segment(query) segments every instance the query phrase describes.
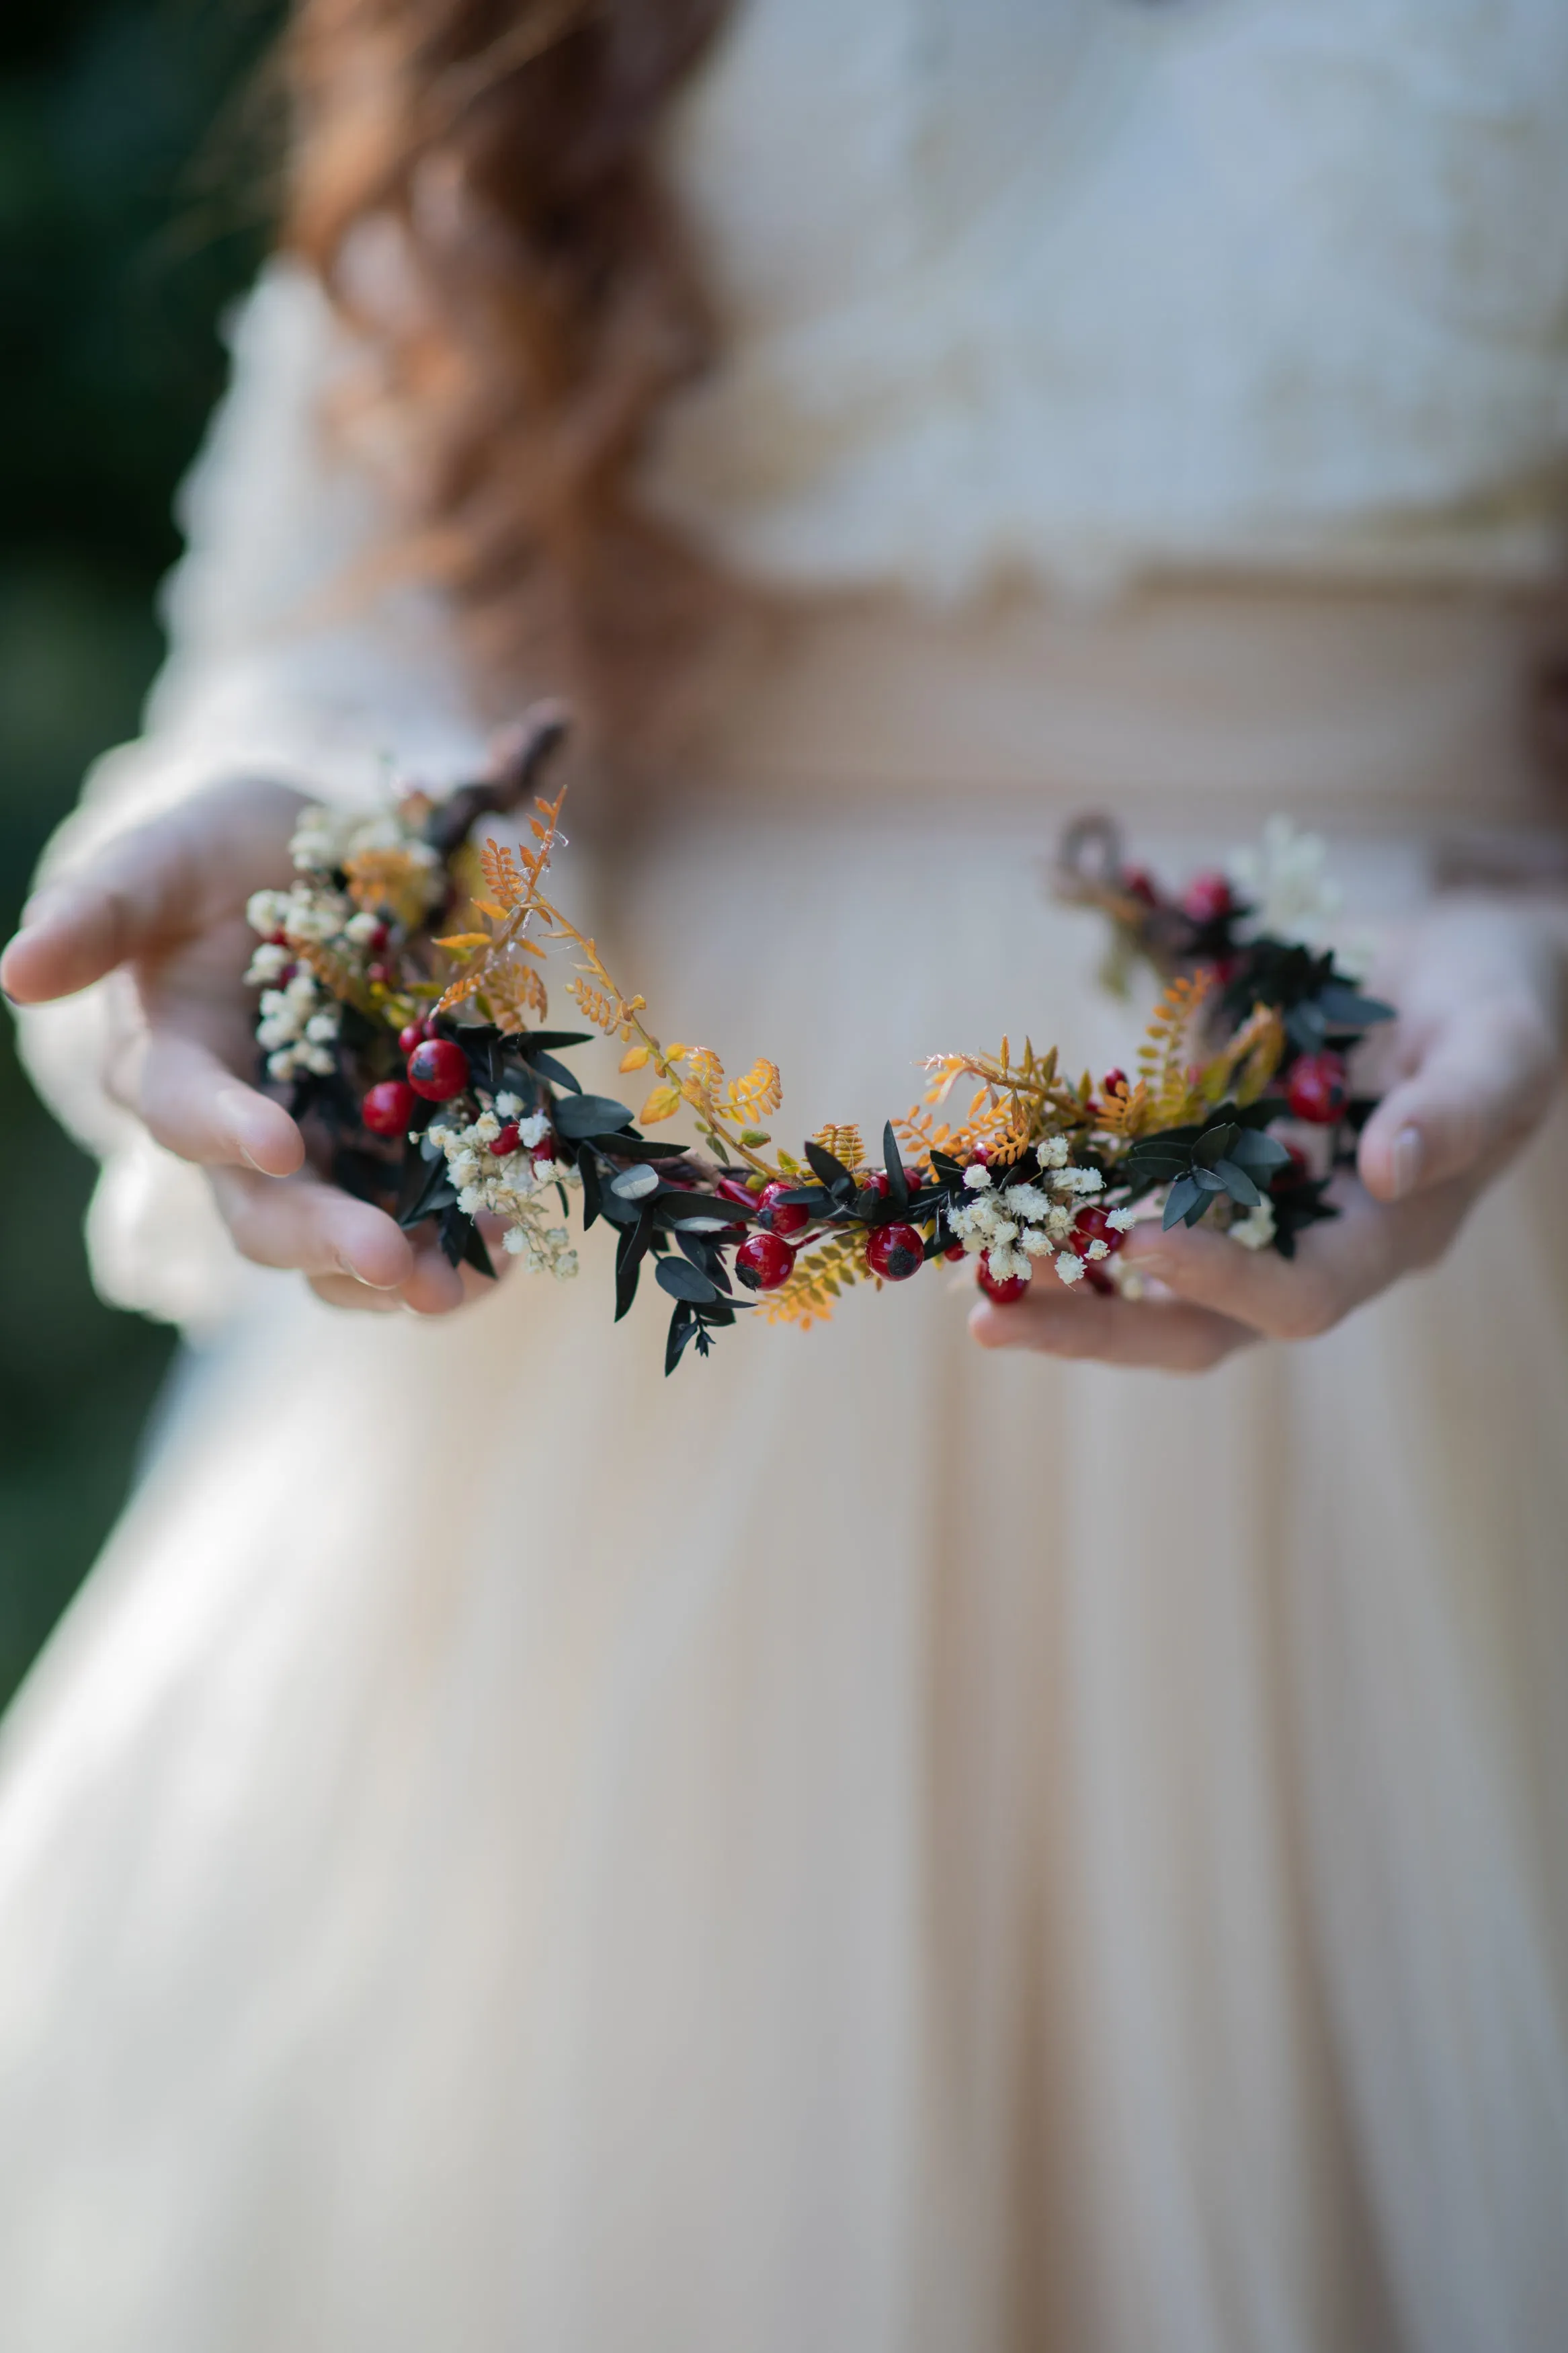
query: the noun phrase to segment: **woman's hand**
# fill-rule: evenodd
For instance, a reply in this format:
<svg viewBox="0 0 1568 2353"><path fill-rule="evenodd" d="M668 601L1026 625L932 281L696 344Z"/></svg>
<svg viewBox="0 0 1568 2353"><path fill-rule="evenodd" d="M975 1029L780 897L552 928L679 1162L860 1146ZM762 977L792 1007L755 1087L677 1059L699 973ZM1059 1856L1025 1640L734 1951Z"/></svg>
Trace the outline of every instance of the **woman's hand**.
<svg viewBox="0 0 1568 2353"><path fill-rule="evenodd" d="M319 1296L336 1305L441 1313L459 1304L482 1281L469 1270L454 1271L427 1237L413 1242L384 1212L340 1192L307 1166L305 1139L292 1117L240 1075L255 1069L254 998L241 980L255 942L243 911L254 889L290 879L288 844L302 796L273 782L246 781L213 787L115 841L82 868L43 887L25 910L22 927L0 962L0 983L14 1000L30 1005L72 995L122 965L131 978L127 1018L112 1039L103 1081L111 1098L140 1116L159 1144L205 1167L237 1249L256 1263L303 1271Z"/></svg>
<svg viewBox="0 0 1568 2353"><path fill-rule="evenodd" d="M1204 1371L1258 1339L1300 1339L1322 1333L1405 1274L1431 1265L1446 1252L1473 1203L1513 1157L1545 1115L1561 1062L1567 917L1561 912L1491 901L1454 899L1418 920L1381 965L1375 987L1398 1007L1398 1021L1363 1048L1369 1082L1386 1091L1361 1136L1357 1172L1335 1191L1341 1217L1305 1230L1293 1261L1240 1247L1216 1229L1139 1228L1128 1239L1124 1262L1152 1281L1152 1295L1134 1303L1037 1276L1020 1301L1005 1306L982 1301L971 1314L971 1330L980 1345L1184 1372Z"/></svg>

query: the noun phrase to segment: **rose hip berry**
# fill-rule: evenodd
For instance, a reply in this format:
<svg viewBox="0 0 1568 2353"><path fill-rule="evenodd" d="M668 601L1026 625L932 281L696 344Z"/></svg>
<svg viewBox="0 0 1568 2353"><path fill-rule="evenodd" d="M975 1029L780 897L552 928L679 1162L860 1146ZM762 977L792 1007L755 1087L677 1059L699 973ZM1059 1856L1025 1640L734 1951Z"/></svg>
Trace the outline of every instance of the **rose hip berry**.
<svg viewBox="0 0 1568 2353"><path fill-rule="evenodd" d="M1152 909L1158 904L1158 894L1150 874L1143 868L1134 868L1125 870L1121 878L1121 885L1122 892Z"/></svg>
<svg viewBox="0 0 1568 2353"><path fill-rule="evenodd" d="M468 1059L461 1047L452 1039L437 1038L424 1040L413 1051L407 1062L407 1082L417 1095L433 1102L445 1102L463 1092L470 1082Z"/></svg>
<svg viewBox="0 0 1568 2353"><path fill-rule="evenodd" d="M915 1227L900 1221L873 1228L867 1242L867 1261L874 1274L889 1282L901 1282L916 1273L923 1262L924 1250L922 1238Z"/></svg>
<svg viewBox="0 0 1568 2353"><path fill-rule="evenodd" d="M996 1304L1010 1304L1021 1299L1027 1288L1027 1279L1016 1275L999 1279L991 1272L989 1251L981 1254L977 1269L977 1280L980 1289Z"/></svg>
<svg viewBox="0 0 1568 2353"><path fill-rule="evenodd" d="M520 1139L518 1122L514 1121L506 1122L495 1137L490 1140L488 1148L490 1155L499 1157L508 1156L519 1150Z"/></svg>
<svg viewBox="0 0 1568 2353"><path fill-rule="evenodd" d="M752 1193L743 1181L732 1176L721 1176L715 1185L715 1193L721 1198L749 1209L754 1209L758 1205L758 1197Z"/></svg>
<svg viewBox="0 0 1568 2353"><path fill-rule="evenodd" d="M1228 879L1219 871L1207 871L1194 878L1184 895L1182 908L1184 914L1195 924L1206 925L1218 922L1232 913L1235 904Z"/></svg>
<svg viewBox="0 0 1568 2353"><path fill-rule="evenodd" d="M1346 1067L1342 1057L1331 1050L1299 1058L1287 1073L1287 1096L1290 1113L1299 1119L1314 1124L1331 1124L1342 1115L1348 1101Z"/></svg>
<svg viewBox="0 0 1568 2353"><path fill-rule="evenodd" d="M739 1278L750 1290L767 1291L779 1287L787 1280L795 1265L795 1250L777 1235L764 1230L751 1235L736 1251L735 1267Z"/></svg>
<svg viewBox="0 0 1568 2353"><path fill-rule="evenodd" d="M529 1148L535 1164L553 1162L557 1157L557 1148L554 1136L547 1133L537 1144Z"/></svg>
<svg viewBox="0 0 1568 2353"><path fill-rule="evenodd" d="M416 1109L416 1097L413 1088L402 1080L388 1080L373 1086L363 1096L361 1107L362 1124L374 1134L389 1136L406 1134Z"/></svg>
<svg viewBox="0 0 1568 2353"><path fill-rule="evenodd" d="M805 1205L789 1201L784 1198L793 1187L778 1182L770 1182L763 1189L756 1202L764 1225L773 1233L785 1238L800 1231L810 1223L810 1212Z"/></svg>
<svg viewBox="0 0 1568 2353"><path fill-rule="evenodd" d="M411 1055L430 1034L427 1019L416 1019L399 1031L398 1043L400 1050L406 1056Z"/></svg>
<svg viewBox="0 0 1568 2353"><path fill-rule="evenodd" d="M1113 1254L1123 1246L1125 1235L1110 1224L1109 1212L1098 1205L1090 1205L1079 1212L1072 1228L1072 1247L1079 1255L1086 1255L1091 1244L1099 1240L1106 1245L1107 1254Z"/></svg>
<svg viewBox="0 0 1568 2353"><path fill-rule="evenodd" d="M1117 1098L1119 1089L1130 1087L1127 1073L1121 1067L1115 1067L1106 1072L1101 1081L1101 1092L1110 1101Z"/></svg>

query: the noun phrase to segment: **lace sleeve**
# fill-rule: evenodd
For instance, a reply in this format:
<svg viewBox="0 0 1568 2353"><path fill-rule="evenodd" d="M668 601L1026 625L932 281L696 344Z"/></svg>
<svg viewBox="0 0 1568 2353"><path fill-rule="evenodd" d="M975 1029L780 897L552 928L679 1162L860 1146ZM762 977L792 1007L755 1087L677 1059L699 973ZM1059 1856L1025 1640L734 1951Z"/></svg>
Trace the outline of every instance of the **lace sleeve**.
<svg viewBox="0 0 1568 2353"><path fill-rule="evenodd" d="M60 874L107 839L216 778L238 771L279 776L328 797L358 798L374 790L388 759L437 781L474 771L484 731L465 690L448 615L435 595L405 584L375 583L371 562L383 532L372 480L331 446L324 399L352 355L314 280L281 262L268 269L232 322L232 382L180 497L186 553L163 590L169 655L150 695L142 737L104 755L89 772L79 806L47 848L40 876ZM252 1276L230 1248L200 1172L163 1151L102 1092L99 1076L110 1028L127 1016L124 978L117 975L77 997L22 1016L22 1055L37 1087L70 1130L105 1161L87 1226L95 1283L111 1303L197 1326L223 1317Z"/></svg>

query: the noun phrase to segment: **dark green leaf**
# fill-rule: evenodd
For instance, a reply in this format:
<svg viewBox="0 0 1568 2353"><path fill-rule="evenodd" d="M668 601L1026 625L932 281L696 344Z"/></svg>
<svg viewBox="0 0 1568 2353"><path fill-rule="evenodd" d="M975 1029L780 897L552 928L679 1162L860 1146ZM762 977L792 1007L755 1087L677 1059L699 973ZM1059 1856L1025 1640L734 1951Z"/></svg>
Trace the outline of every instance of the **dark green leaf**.
<svg viewBox="0 0 1568 2353"><path fill-rule="evenodd" d="M688 1345L700 1329L690 1305L682 1301L673 1311L668 1335L665 1362L665 1373L667 1377L673 1372Z"/></svg>
<svg viewBox="0 0 1568 2353"><path fill-rule="evenodd" d="M556 1105L555 1124L560 1134L572 1141L614 1136L617 1129L630 1125L633 1117L629 1108L614 1099L579 1093Z"/></svg>
<svg viewBox="0 0 1568 2353"><path fill-rule="evenodd" d="M582 1093L581 1082L570 1068L547 1052L537 1051L531 1058L534 1070L552 1085L566 1090L570 1094L578 1095Z"/></svg>
<svg viewBox="0 0 1568 2353"><path fill-rule="evenodd" d="M1232 1198L1248 1208L1258 1205L1263 1196L1248 1174L1230 1159L1221 1159L1215 1166L1214 1175L1220 1179Z"/></svg>
<svg viewBox="0 0 1568 2353"><path fill-rule="evenodd" d="M700 1305L707 1305L717 1302L720 1295L716 1286L684 1258L665 1257L659 1261L657 1271L657 1279L661 1287L673 1298Z"/></svg>
<svg viewBox="0 0 1568 2353"><path fill-rule="evenodd" d="M1223 1122L1206 1129L1192 1147L1192 1159L1195 1166L1212 1168L1220 1158L1224 1157L1238 1136L1239 1131L1233 1123Z"/></svg>
<svg viewBox="0 0 1568 2353"><path fill-rule="evenodd" d="M895 1217L902 1219L908 1213L910 1187L891 1122L888 1121L884 1130L884 1166L889 1185L888 1203Z"/></svg>
<svg viewBox="0 0 1568 2353"><path fill-rule="evenodd" d="M1207 1196L1191 1175L1180 1178L1172 1186L1162 1220L1163 1229L1169 1229L1187 1218L1196 1204L1200 1215L1206 1205Z"/></svg>
<svg viewBox="0 0 1568 2353"><path fill-rule="evenodd" d="M1287 1163L1290 1156L1288 1148L1276 1138L1259 1130L1249 1129L1242 1131L1227 1155L1230 1160L1256 1177Z"/></svg>
<svg viewBox="0 0 1568 2353"><path fill-rule="evenodd" d="M598 1162L591 1150L584 1149L578 1154L576 1164L583 1191L583 1224L584 1232L592 1227L601 1213L602 1193Z"/></svg>
<svg viewBox="0 0 1568 2353"><path fill-rule="evenodd" d="M838 1198L853 1188L853 1176L836 1156L813 1141L804 1145L805 1159L825 1187Z"/></svg>
<svg viewBox="0 0 1568 2353"><path fill-rule="evenodd" d="M643 1219L623 1230L618 1240L616 1267L616 1300L615 1319L617 1323L628 1311L635 1298L641 1262L648 1249L652 1229L649 1221Z"/></svg>
<svg viewBox="0 0 1568 2353"><path fill-rule="evenodd" d="M396 1221L405 1229L412 1228L437 1212L444 1212L456 1203L457 1194L449 1180L447 1163L443 1155L438 1155L429 1165L426 1179L408 1208L399 1209Z"/></svg>
<svg viewBox="0 0 1568 2353"><path fill-rule="evenodd" d="M1395 1008L1381 1001L1363 996L1351 985L1337 980L1330 983L1320 991L1318 1002L1330 1022L1339 1027L1361 1029L1395 1018Z"/></svg>

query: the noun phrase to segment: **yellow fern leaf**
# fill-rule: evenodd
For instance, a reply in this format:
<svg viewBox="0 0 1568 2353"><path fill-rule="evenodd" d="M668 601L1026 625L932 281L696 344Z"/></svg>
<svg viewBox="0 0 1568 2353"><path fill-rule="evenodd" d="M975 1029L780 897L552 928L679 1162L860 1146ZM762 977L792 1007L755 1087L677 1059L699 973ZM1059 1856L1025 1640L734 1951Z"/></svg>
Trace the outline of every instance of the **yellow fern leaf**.
<svg viewBox="0 0 1568 2353"><path fill-rule="evenodd" d="M662 1083L650 1092L637 1116L644 1125L658 1124L671 1116L679 1107L682 1099L682 1090L675 1084Z"/></svg>
<svg viewBox="0 0 1568 2353"><path fill-rule="evenodd" d="M640 1044L634 1044L623 1056L618 1066L619 1071L624 1074L640 1070L646 1067L650 1058L648 1048Z"/></svg>

